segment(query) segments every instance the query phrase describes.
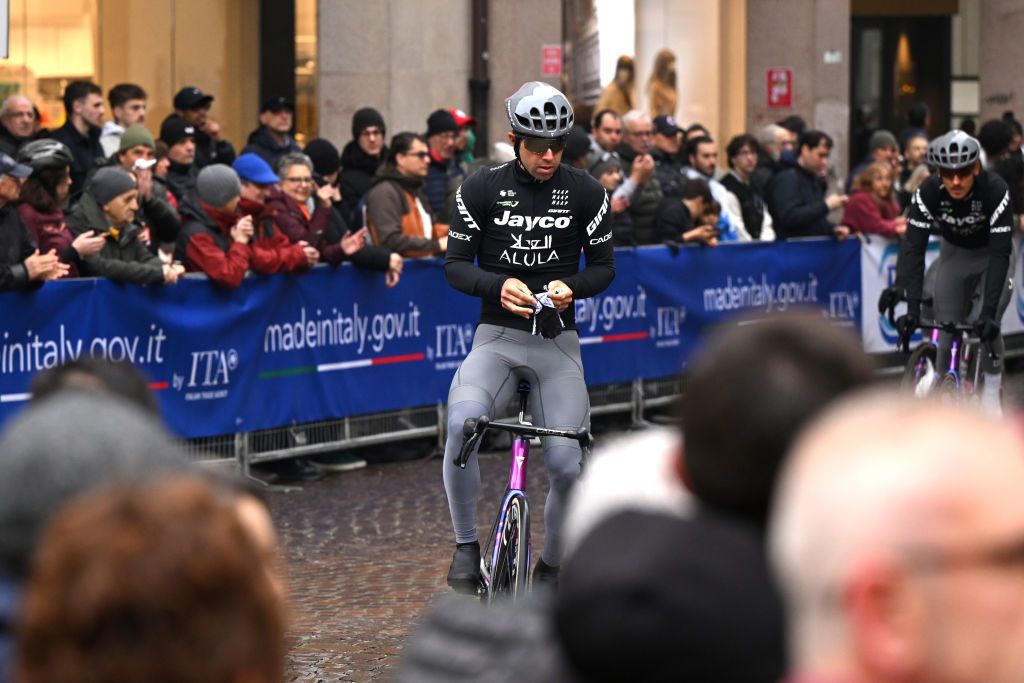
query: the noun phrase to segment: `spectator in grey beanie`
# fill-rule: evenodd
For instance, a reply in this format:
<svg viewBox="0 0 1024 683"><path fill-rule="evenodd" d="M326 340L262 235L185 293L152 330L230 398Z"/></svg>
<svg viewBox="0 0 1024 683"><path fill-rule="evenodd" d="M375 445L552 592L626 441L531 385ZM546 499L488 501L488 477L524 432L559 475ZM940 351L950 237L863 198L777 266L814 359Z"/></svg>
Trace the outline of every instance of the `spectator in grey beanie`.
<svg viewBox="0 0 1024 683"><path fill-rule="evenodd" d="M0 680L6 680L10 665L10 639L14 636L17 602L38 537L48 521L63 504L82 494L106 485L139 483L173 472L186 472L193 467L155 416L117 397L97 391L66 390L32 405L11 421L0 436L0 450L3 454L4 476L0 478Z"/></svg>
<svg viewBox="0 0 1024 683"><path fill-rule="evenodd" d="M376 109L364 108L355 112L352 121L352 140L345 145L341 157L341 169L338 183L342 198L339 209L348 226L355 230L362 226L361 200L369 189L378 168L387 157L388 150L385 144L386 127L382 116Z"/></svg>
<svg viewBox="0 0 1024 683"><path fill-rule="evenodd" d="M899 178L899 149L896 137L889 130L879 129L870 136L867 156L862 162L852 169L845 185L845 193L850 194L854 182L867 167L873 163L885 163L892 169L895 178ZM899 187L894 187L895 191L899 191Z"/></svg>
<svg viewBox="0 0 1024 683"><path fill-rule="evenodd" d="M144 228L137 219L139 208L139 192L135 177L118 166L107 166L96 171L87 183L86 190L76 208L67 218L67 227L75 237L90 231L106 238L99 253L83 258L80 270L83 275L139 284L174 284L184 271L183 267L163 263L158 256L150 250L150 237L148 228Z"/></svg>
<svg viewBox="0 0 1024 683"><path fill-rule="evenodd" d="M182 262L189 271L202 272L219 285L230 288L239 287L251 264L253 254L250 245L254 233L252 216L240 216L238 211L241 189L239 177L232 167L222 164L214 164L201 169L196 182L198 199L186 198L181 207L184 223L175 248L175 260Z"/></svg>

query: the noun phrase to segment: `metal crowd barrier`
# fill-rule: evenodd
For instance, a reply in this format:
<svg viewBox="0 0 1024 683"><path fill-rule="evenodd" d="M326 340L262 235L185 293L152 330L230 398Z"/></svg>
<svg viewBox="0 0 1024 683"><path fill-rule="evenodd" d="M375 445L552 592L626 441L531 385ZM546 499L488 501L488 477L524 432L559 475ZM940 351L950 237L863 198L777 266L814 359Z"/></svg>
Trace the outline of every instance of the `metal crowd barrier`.
<svg viewBox="0 0 1024 683"><path fill-rule="evenodd" d="M445 434L446 415L445 406L440 404L423 406L388 412L347 417L252 432L245 432L186 440L182 443L191 458L204 464L237 467L242 474L248 474L251 465L296 457L313 455L366 446L396 443L411 439L436 437L438 450L443 450ZM677 376L589 387L592 416L628 414L633 425L643 425L645 410L670 405L681 393L681 378Z"/></svg>

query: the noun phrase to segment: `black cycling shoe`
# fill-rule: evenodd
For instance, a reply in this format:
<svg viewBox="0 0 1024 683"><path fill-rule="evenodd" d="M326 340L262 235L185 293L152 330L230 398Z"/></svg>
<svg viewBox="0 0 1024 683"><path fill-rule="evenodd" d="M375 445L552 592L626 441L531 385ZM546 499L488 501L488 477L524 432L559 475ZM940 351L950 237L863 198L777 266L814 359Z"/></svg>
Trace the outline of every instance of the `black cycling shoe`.
<svg viewBox="0 0 1024 683"><path fill-rule="evenodd" d="M480 565L480 543L475 541L469 543L457 544L447 578L447 584L457 593L476 595L481 582Z"/></svg>
<svg viewBox="0 0 1024 683"><path fill-rule="evenodd" d="M532 577L532 586L534 589L553 590L557 590L558 585L559 567L546 564L542 559L538 559Z"/></svg>

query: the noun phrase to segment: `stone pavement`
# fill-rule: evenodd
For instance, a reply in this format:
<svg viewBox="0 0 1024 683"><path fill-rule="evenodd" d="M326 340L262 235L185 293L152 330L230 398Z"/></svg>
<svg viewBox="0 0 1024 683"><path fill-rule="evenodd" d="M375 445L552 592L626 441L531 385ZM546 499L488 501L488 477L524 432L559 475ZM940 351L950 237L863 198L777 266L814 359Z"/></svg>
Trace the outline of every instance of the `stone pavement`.
<svg viewBox="0 0 1024 683"><path fill-rule="evenodd" d="M388 680L388 673L397 665L403 644L421 614L438 597L450 591L444 581L452 551L452 533L441 477L441 459L435 458L422 461L373 465L361 470L330 475L322 481L303 485L300 491L271 493L270 505L286 559L292 615L289 632L288 681L316 682ZM484 485L480 524L489 528L507 478L508 453L487 454L480 460ZM540 549L543 540L542 506L547 487L544 465L539 458L532 461L527 484L533 505L533 548Z"/></svg>

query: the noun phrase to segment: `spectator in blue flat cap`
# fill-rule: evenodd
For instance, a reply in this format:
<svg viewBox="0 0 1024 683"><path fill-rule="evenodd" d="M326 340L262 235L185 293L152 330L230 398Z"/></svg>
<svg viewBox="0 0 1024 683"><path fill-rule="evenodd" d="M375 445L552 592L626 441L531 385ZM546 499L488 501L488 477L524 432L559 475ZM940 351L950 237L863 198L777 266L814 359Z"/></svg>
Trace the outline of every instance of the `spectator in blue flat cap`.
<svg viewBox="0 0 1024 683"><path fill-rule="evenodd" d="M240 183L240 195L238 210L242 215L251 216L253 221L253 239L250 243L252 254L251 266L254 271L267 274L279 272L300 272L308 270L319 261L320 254L317 248L304 241L293 244L276 224L274 209L265 204L278 179L268 164L258 154L244 153L233 162L232 167L238 175Z"/></svg>

